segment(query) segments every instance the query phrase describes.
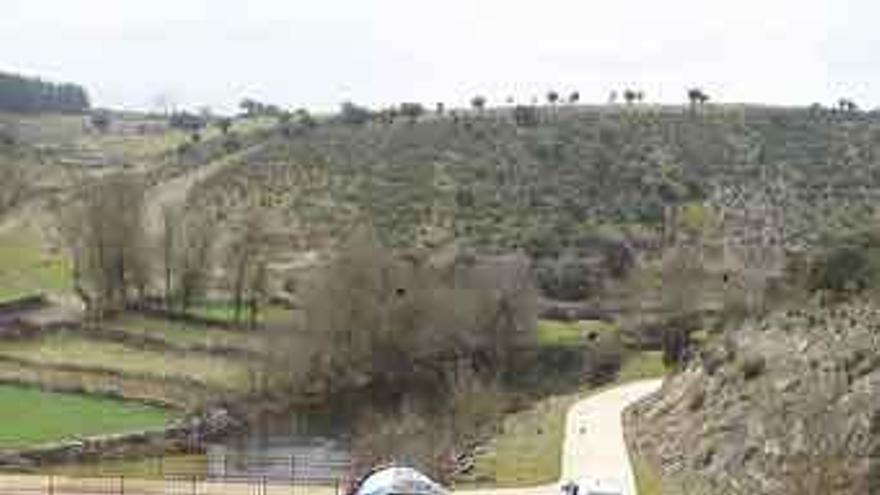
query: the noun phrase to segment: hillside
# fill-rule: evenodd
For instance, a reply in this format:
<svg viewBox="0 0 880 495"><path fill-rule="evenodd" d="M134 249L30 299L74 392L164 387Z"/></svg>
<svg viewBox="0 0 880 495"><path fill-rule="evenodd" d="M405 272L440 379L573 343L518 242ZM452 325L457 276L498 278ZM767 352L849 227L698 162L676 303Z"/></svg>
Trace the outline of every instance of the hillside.
<svg viewBox="0 0 880 495"><path fill-rule="evenodd" d="M877 334L880 312L874 303L852 303L838 307L780 311L759 324L751 325L708 348L685 370L668 379L660 395L639 405L629 413L630 441L638 457L646 460L662 478L669 493L722 495L740 493L806 494L873 493L877 489L876 457L880 451L877 433L880 405L876 398L880 364Z"/></svg>
<svg viewBox="0 0 880 495"><path fill-rule="evenodd" d="M224 217L253 205L267 207L281 216L295 245L307 249L322 245L353 223L369 220L391 246L438 245L452 241L486 250L501 251L522 247L539 256L557 254L565 248L591 244L598 237L626 238L643 247L656 246L671 213L690 204L714 207L717 212L736 208L756 193L770 198L771 206L783 212L788 245L815 242L824 233L859 224L873 214L873 198L880 183L880 125L866 114L844 115L797 109L721 106L694 112L681 108L572 107L540 110L543 122L535 127L517 126L505 112L483 115L357 126L330 124L275 137L269 146L202 184L192 195L191 202L221 211Z"/></svg>

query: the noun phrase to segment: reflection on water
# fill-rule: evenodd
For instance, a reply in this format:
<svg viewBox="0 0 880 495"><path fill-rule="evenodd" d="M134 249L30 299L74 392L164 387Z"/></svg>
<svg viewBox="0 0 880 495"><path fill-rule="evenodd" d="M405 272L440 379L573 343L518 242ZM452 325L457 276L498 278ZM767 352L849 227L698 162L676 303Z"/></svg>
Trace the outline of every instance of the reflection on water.
<svg viewBox="0 0 880 495"><path fill-rule="evenodd" d="M208 478L255 478L327 481L341 478L348 472L351 460L350 449L350 440L346 426L349 420L343 415L326 411L311 411L276 415L266 415L245 434L228 438L221 442L207 446Z"/></svg>

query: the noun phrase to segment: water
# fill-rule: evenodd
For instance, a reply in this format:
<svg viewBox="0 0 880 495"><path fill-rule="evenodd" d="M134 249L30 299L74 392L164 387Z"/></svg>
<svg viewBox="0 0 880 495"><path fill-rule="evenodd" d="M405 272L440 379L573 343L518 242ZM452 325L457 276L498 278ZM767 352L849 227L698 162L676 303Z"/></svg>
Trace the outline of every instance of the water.
<svg viewBox="0 0 880 495"><path fill-rule="evenodd" d="M225 439L221 442L207 445L207 475L209 479L231 478L262 478L323 482L343 478L349 471L351 461L350 438L345 427L349 422L340 415L325 411L308 411L264 416L244 434Z"/></svg>

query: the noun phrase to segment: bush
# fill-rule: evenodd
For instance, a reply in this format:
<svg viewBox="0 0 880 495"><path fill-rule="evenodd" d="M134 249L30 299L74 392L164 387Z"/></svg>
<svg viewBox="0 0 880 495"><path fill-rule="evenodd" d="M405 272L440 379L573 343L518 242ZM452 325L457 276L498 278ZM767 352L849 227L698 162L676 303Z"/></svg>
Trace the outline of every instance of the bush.
<svg viewBox="0 0 880 495"><path fill-rule="evenodd" d="M536 263L536 275L539 287L544 295L551 298L564 301L581 301L597 294L602 287L602 274L599 264L594 260L576 257L572 255L567 255L560 258L544 259Z"/></svg>
<svg viewBox="0 0 880 495"><path fill-rule="evenodd" d="M748 356L743 359L740 364L740 370L745 380L751 380L761 375L764 371L766 367L766 359L762 356Z"/></svg>
<svg viewBox="0 0 880 495"><path fill-rule="evenodd" d="M853 292L859 292L871 287L877 287L878 273L876 260L870 251L866 251L864 247L855 245L844 245L833 248L819 256L811 267L808 278L808 287L811 291L824 290L838 293Z"/></svg>
<svg viewBox="0 0 880 495"><path fill-rule="evenodd" d="M233 133L229 133L223 140L223 148L226 153L232 153L237 151L242 148L242 144L240 139L237 134Z"/></svg>

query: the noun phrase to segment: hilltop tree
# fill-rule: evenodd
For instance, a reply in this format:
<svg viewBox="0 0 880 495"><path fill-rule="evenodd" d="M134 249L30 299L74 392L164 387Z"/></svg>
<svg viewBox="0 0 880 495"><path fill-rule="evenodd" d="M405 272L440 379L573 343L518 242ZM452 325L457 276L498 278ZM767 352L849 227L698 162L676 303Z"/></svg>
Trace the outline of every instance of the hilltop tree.
<svg viewBox="0 0 880 495"><path fill-rule="evenodd" d="M435 106L435 113L439 116L443 116L445 112L445 104L442 102L437 102Z"/></svg>
<svg viewBox="0 0 880 495"><path fill-rule="evenodd" d="M571 104L575 104L579 102L580 98L580 94L578 91L574 91L569 95L568 102Z"/></svg>
<svg viewBox="0 0 880 495"><path fill-rule="evenodd" d="M373 117L373 112L367 108L355 104L349 101L347 101L342 103L338 118L343 123L357 125L367 124Z"/></svg>
<svg viewBox="0 0 880 495"><path fill-rule="evenodd" d="M400 106L400 114L404 116L409 118L410 123L415 123L419 117L423 115L425 111L424 107L419 103L404 102Z"/></svg>
<svg viewBox="0 0 880 495"><path fill-rule="evenodd" d="M470 103L473 109L480 113L484 110L487 103L487 98L481 95L477 95L472 98Z"/></svg>
<svg viewBox="0 0 880 495"><path fill-rule="evenodd" d="M548 92L546 96L547 100L550 105L556 105L559 99L559 95L558 92L552 90Z"/></svg>
<svg viewBox="0 0 880 495"><path fill-rule="evenodd" d="M838 107L841 112L852 113L858 111L858 106L852 99L844 98L840 98L838 101Z"/></svg>
<svg viewBox="0 0 880 495"><path fill-rule="evenodd" d="M631 105L636 100L637 96L636 92L633 90L629 88L625 89L623 93L623 97L627 105Z"/></svg>
<svg viewBox="0 0 880 495"><path fill-rule="evenodd" d="M239 106L247 117L252 117L256 115L260 112L262 108L262 104L250 98L243 98L239 104Z"/></svg>
<svg viewBox="0 0 880 495"><path fill-rule="evenodd" d="M692 88L688 90L688 98L692 107L696 107L698 105L703 105L709 100L709 96L700 88Z"/></svg>
<svg viewBox="0 0 880 495"><path fill-rule="evenodd" d="M540 120L539 117L539 112L535 106L525 105L517 105L514 109L514 120L517 126L526 127L534 127L538 125Z"/></svg>

